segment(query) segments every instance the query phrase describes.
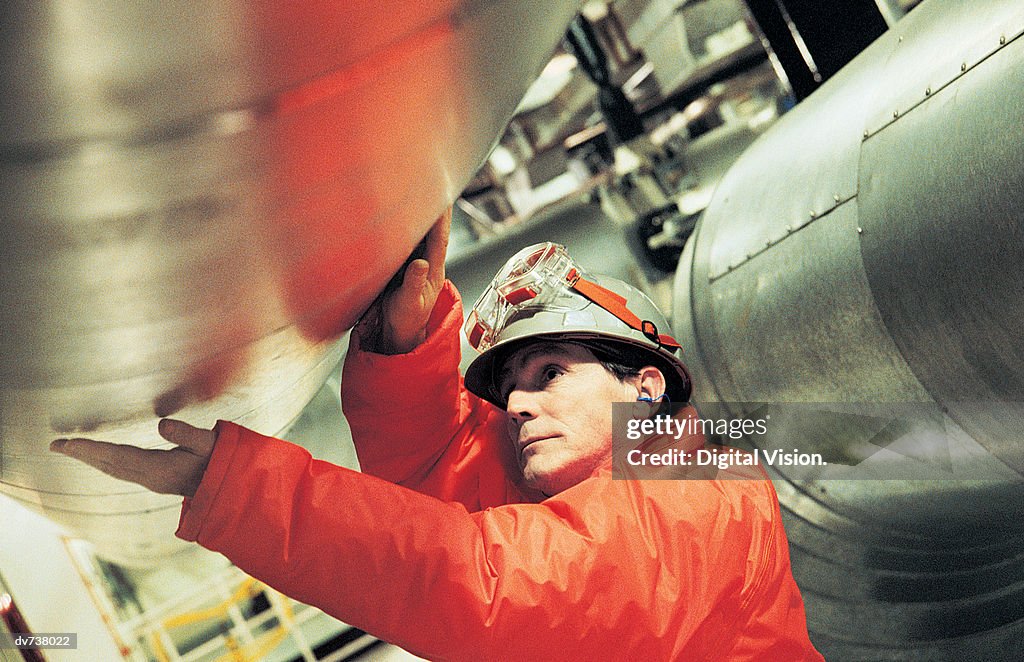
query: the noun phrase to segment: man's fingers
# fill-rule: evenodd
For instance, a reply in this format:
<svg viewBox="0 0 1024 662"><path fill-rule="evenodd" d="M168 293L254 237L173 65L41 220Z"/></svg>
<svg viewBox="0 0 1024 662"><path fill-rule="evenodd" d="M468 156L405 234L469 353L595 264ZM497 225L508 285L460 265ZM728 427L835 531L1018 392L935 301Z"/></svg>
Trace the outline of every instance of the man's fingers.
<svg viewBox="0 0 1024 662"><path fill-rule="evenodd" d="M59 439L51 443L50 449L83 462L115 478L138 484L155 492L190 497L194 495L200 483L209 459L209 453L201 457L195 452L183 447L170 450L149 450L127 445L77 438L73 439ZM214 434L210 431L193 428L194 432Z"/></svg>
<svg viewBox="0 0 1024 662"><path fill-rule="evenodd" d="M432 305L432 301L428 302L430 288L427 285L427 262L421 258L410 263L404 275L404 280L401 289L395 293L394 298L389 302L386 329L387 340L383 346L391 353L405 353L415 348L425 337L425 329Z"/></svg>
<svg viewBox="0 0 1024 662"><path fill-rule="evenodd" d="M158 425L158 431L163 438L201 457L208 457L212 452L216 439L216 435L213 431L192 426L182 421L173 419L161 419Z"/></svg>
<svg viewBox="0 0 1024 662"><path fill-rule="evenodd" d="M155 467L159 466L161 451L151 451L132 446L78 438L73 439L59 439L51 443L50 449L81 461L116 478L138 483Z"/></svg>
<svg viewBox="0 0 1024 662"><path fill-rule="evenodd" d="M439 289L445 278L445 259L450 231L452 211L452 207L448 207L437 220L428 234L425 249L425 257L430 267L427 279Z"/></svg>
<svg viewBox="0 0 1024 662"><path fill-rule="evenodd" d="M401 273L401 285L394 289L390 284L381 297L366 313L361 335L364 341L363 348L386 354L399 354L411 351L424 340L428 318L445 280L444 260L446 253L451 221L450 206L436 221L423 242L423 257L411 260Z"/></svg>
<svg viewBox="0 0 1024 662"><path fill-rule="evenodd" d="M424 286L427 280L430 267L425 259L416 259L409 264L404 275L403 283L398 295L398 313L404 312L410 306L422 307L419 303L422 295Z"/></svg>

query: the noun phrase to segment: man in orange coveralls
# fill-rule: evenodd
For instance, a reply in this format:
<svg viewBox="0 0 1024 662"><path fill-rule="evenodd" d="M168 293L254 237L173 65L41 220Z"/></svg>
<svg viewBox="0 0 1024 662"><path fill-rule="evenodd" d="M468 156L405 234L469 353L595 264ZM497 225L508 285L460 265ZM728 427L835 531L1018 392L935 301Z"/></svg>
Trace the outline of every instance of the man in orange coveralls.
<svg viewBox="0 0 1024 662"><path fill-rule="evenodd" d="M471 343L484 350L468 370L464 387L458 373L461 300L442 270L449 218L444 215L427 240L427 259L410 263L401 286L378 301L355 331L343 375L343 402L365 475L313 459L303 448L222 421L211 431L164 419L159 432L179 447L170 451L150 451L87 440L56 440L52 448L160 492L185 495L178 536L222 553L242 569L278 590L430 660L821 660L808 638L802 600L791 574L786 540L772 484L764 480L612 480L612 402L628 401L649 409L665 394L685 403L690 382L663 317L647 298L623 282L582 273L558 245L534 246L513 257L478 303L466 324Z"/></svg>

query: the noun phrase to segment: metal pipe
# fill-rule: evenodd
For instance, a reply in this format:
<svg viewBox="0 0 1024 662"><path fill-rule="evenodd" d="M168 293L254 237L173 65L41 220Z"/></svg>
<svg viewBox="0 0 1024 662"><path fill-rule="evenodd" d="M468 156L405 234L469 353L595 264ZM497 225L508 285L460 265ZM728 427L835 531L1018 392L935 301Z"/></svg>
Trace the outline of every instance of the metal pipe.
<svg viewBox="0 0 1024 662"><path fill-rule="evenodd" d="M807 46L799 30L789 14L789 12L780 0L774 0L775 4L787 31L788 31L807 69L810 73L815 83L821 83L823 78L814 60L814 58Z"/></svg>
<svg viewBox="0 0 1024 662"><path fill-rule="evenodd" d="M929 0L909 14L757 141L726 174L684 253L675 282L676 329L684 340L699 402L929 403L992 480L898 481L796 481L780 468L778 487L791 544L793 570L804 594L812 637L827 659L1015 659L1024 636L1024 443L1024 296L1024 151L1024 87L1024 8L1012 0L978 4L954 0ZM812 439L794 439L847 451L844 440L823 430Z"/></svg>

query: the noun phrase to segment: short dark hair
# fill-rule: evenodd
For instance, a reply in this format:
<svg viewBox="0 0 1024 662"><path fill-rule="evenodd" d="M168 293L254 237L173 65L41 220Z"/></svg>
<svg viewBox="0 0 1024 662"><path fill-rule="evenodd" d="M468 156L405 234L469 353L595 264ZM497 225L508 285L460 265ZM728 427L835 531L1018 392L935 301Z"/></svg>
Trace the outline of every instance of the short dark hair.
<svg viewBox="0 0 1024 662"><path fill-rule="evenodd" d="M601 365L621 382L625 382L628 378L639 376L641 368L647 363L624 362L623 357L605 347L589 342L584 342L576 340L562 340L557 339L542 339L513 348L496 363L499 367L494 377L492 390L497 394L500 401L505 401L501 389L501 383L509 370L508 359L515 355L526 356L535 351L557 351L567 345L575 345L583 348L590 352Z"/></svg>
<svg viewBox="0 0 1024 662"><path fill-rule="evenodd" d="M628 352L624 353L618 349L613 349L589 343L580 343L588 349L607 370L611 373L621 382L625 382L628 378L639 376L641 368L652 364L647 356ZM666 392L664 402L659 403L652 413L658 413L671 414L670 406L671 400Z"/></svg>
<svg viewBox="0 0 1024 662"><path fill-rule="evenodd" d="M604 350L587 344L583 344L607 370L611 373L620 381L625 381L629 378L638 376L642 366L624 363L617 357L613 356Z"/></svg>
<svg viewBox="0 0 1024 662"><path fill-rule="evenodd" d="M527 347L556 348L568 344L580 346L592 354L603 367L616 377L620 381L624 381L628 378L638 376L642 367L650 362L637 362L645 357L630 357L603 345L592 342L576 340L565 340L551 339L536 342Z"/></svg>

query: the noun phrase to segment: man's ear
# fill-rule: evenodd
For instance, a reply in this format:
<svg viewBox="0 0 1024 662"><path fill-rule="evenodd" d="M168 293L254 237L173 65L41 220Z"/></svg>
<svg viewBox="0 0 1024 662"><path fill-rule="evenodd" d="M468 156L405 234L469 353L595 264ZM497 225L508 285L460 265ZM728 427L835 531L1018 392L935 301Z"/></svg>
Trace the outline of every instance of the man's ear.
<svg viewBox="0 0 1024 662"><path fill-rule="evenodd" d="M638 377L638 386L642 396L648 397L652 399L656 399L665 393L666 385L666 381L664 375L658 368L651 366L646 366L640 369Z"/></svg>

